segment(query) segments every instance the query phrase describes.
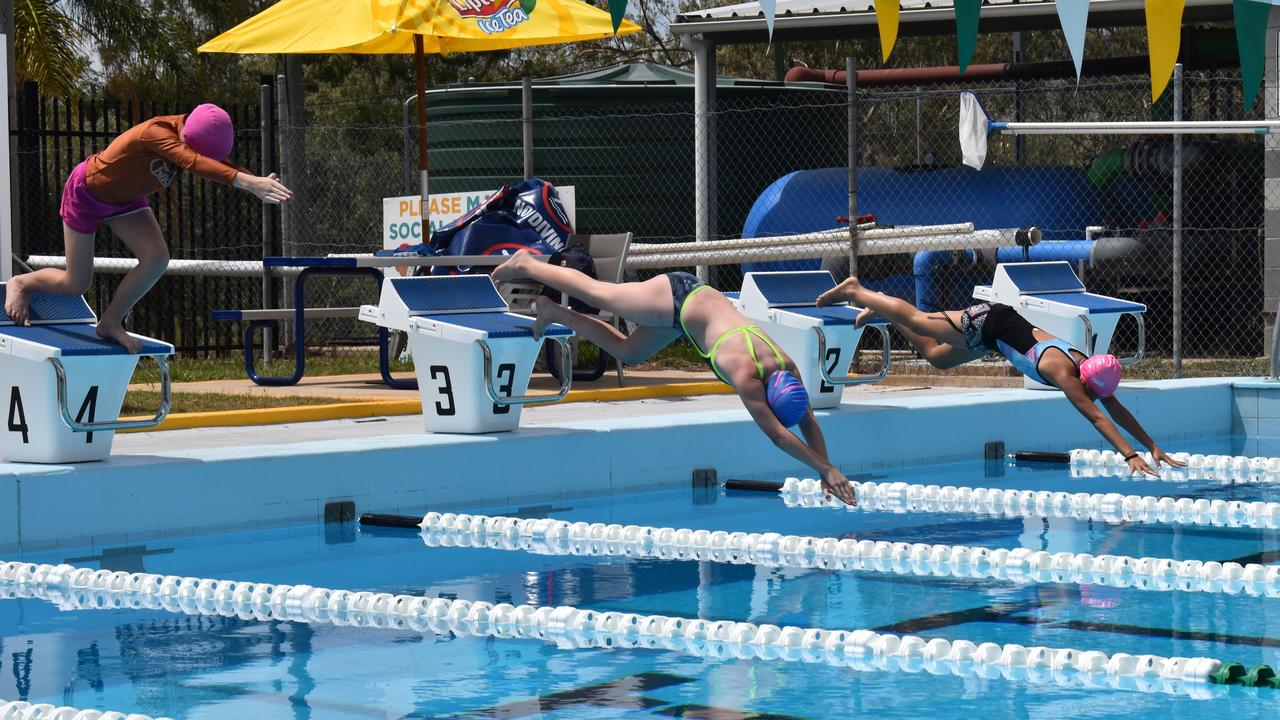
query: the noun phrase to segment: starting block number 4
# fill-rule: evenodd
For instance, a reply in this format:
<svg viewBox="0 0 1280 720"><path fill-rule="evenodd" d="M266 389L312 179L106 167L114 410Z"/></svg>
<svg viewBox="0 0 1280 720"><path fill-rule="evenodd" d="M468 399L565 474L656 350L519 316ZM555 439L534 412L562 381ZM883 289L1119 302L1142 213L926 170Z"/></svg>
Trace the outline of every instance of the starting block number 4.
<svg viewBox="0 0 1280 720"><path fill-rule="evenodd" d="M23 403L21 391L18 386L11 386L7 418L7 430L11 433L19 433L21 437L21 443L26 445L31 443L31 431L26 419L27 415ZM99 391L99 386L91 385L80 406L75 419L77 423L90 423L95 422ZM94 431L83 433L86 444L92 444L94 440Z"/></svg>

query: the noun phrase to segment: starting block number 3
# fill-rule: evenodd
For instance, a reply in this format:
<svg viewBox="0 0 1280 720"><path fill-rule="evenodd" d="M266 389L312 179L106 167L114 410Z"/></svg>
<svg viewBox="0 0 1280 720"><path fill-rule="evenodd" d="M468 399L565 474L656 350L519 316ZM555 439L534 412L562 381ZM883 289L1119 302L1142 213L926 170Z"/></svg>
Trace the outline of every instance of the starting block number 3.
<svg viewBox="0 0 1280 720"><path fill-rule="evenodd" d="M431 380L438 383L436 389L442 400L435 402L435 413L440 416L451 416L456 415L458 410L454 394L449 368L445 365L431 365L428 372ZM515 363L501 363L495 371L497 393L502 397L512 397L516 367ZM492 407L493 414L500 415L508 414L511 410L511 405L500 405L493 402Z"/></svg>
<svg viewBox="0 0 1280 720"><path fill-rule="evenodd" d="M9 432L21 434L23 444L30 444L30 432L19 386L11 386L7 419L7 428ZM77 423L92 422L96 420L96 409L99 392L99 386L93 384L88 391L80 406L75 419ZM86 444L93 444L94 432L86 432Z"/></svg>

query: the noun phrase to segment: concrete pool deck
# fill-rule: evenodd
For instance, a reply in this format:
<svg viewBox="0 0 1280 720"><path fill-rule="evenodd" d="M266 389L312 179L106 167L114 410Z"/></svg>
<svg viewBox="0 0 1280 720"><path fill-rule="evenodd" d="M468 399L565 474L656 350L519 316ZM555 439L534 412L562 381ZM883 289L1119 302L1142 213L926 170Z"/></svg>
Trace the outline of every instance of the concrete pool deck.
<svg viewBox="0 0 1280 720"><path fill-rule="evenodd" d="M426 510L539 501L687 485L694 468L715 468L720 477L779 478L791 473L813 475L763 437L734 396L711 396L608 403L584 403L526 409L519 431L485 435L424 434L419 416L232 428L211 428L116 436L113 456L104 462L69 465L0 464L0 547L25 549L127 542L251 526L322 522L328 503L351 500L357 511L420 514ZM1003 441L1008 449L1060 450L1101 444L1096 432L1056 393L1023 390L903 389L871 386L849 390L841 407L819 413L833 461L848 473L879 467L979 458L987 441ZM1121 398L1161 441L1264 431L1280 423L1280 394L1256 388L1236 396L1231 378L1126 383Z"/></svg>

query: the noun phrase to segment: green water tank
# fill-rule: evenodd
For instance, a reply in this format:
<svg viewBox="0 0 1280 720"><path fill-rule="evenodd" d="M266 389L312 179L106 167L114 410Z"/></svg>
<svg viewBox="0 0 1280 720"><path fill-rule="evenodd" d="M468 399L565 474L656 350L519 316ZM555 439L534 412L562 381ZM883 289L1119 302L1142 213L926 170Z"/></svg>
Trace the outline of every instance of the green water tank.
<svg viewBox="0 0 1280 720"><path fill-rule="evenodd" d="M630 231L643 241L692 240L695 218L693 73L646 62L533 81L534 175L558 185L576 187L577 231L596 233ZM780 176L795 170L839 166L846 162L846 108L843 88L727 78L718 78L716 128L718 139L715 176L720 235L737 235L758 194ZM428 141L432 192L490 190L523 178L520 82L496 85L459 85L433 89L428 98Z"/></svg>

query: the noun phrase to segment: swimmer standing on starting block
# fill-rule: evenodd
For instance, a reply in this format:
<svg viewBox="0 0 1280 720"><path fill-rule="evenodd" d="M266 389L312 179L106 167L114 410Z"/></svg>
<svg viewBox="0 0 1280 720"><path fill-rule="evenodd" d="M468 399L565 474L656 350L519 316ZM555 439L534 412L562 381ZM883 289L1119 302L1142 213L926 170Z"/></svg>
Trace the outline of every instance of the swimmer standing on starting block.
<svg viewBox="0 0 1280 720"><path fill-rule="evenodd" d="M820 307L845 301L865 309L856 322L860 327L877 314L889 320L930 364L939 369L949 369L995 352L1005 355L1014 367L1032 380L1061 390L1072 404L1125 458L1130 471L1156 476L1157 472L1134 450L1112 422L1113 418L1148 448L1157 467L1164 462L1175 468L1185 465L1165 454L1126 407L1114 395L1123 374L1118 360L1111 354L1089 357L1063 340L1033 326L1012 307L997 303L981 303L962 310L927 313L898 298L866 289L852 276L816 299ZM1096 406L1100 399L1111 419Z"/></svg>
<svg viewBox="0 0 1280 720"><path fill-rule="evenodd" d="M117 342L135 354L142 345L124 329L124 321L131 309L156 283L168 265L169 255L164 237L146 196L170 186L182 170L249 192L265 202L278 203L292 198L292 193L271 174L262 178L225 161L235 141L231 119L225 111L214 104L202 104L186 115L158 116L134 126L113 140L106 149L85 159L73 169L63 189L60 211L63 220L66 270L48 268L11 278L6 287L5 311L17 324L29 324L28 298L33 290L62 295L82 295L91 287L96 229L105 221L140 261L121 282L110 304L101 314L96 331L100 337Z"/></svg>
<svg viewBox="0 0 1280 720"><path fill-rule="evenodd" d="M610 283L599 281L573 269L539 262L523 249L493 272L495 281L533 280L610 312L639 326L629 335L623 335L613 325L564 307L545 297L535 298L537 317L533 330L535 338L552 322L564 324L623 363L643 362L683 334L688 338L719 379L733 387L755 422L777 447L818 471L824 491L853 506L857 502L851 482L829 461L824 436L809 405L808 396L792 362L763 331L735 309L722 294L686 272L670 272L642 282ZM786 429L798 424L805 442Z"/></svg>

